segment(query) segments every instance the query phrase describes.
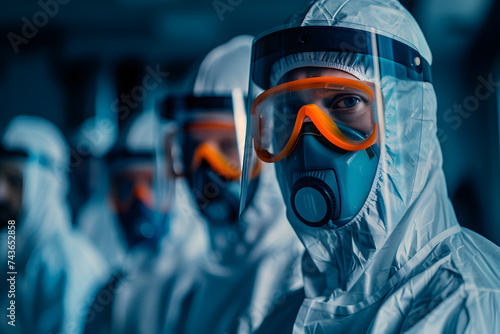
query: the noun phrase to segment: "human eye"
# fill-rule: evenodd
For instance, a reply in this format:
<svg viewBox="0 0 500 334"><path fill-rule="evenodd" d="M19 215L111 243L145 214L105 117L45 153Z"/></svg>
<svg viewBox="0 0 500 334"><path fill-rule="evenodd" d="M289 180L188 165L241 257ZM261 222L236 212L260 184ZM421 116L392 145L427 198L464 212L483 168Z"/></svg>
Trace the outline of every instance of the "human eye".
<svg viewBox="0 0 500 334"><path fill-rule="evenodd" d="M360 97L356 96L352 95L354 96L349 96L339 97L332 101L332 103L330 109L337 110L346 110L355 108L358 104L360 104L364 100Z"/></svg>

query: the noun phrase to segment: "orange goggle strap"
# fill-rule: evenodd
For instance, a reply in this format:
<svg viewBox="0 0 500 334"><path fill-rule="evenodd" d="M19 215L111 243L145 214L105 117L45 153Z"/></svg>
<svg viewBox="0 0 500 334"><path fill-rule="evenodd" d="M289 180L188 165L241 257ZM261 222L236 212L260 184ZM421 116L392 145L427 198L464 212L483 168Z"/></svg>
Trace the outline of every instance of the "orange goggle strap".
<svg viewBox="0 0 500 334"><path fill-rule="evenodd" d="M195 152L191 168L193 170L200 166L203 160L207 162L212 169L218 174L230 180L238 180L241 176L241 171L237 168L235 168L229 164L227 162L219 151L214 145L207 143L203 143L199 145ZM252 173L252 178L258 176L261 170L261 164L257 163Z"/></svg>
<svg viewBox="0 0 500 334"><path fill-rule="evenodd" d="M370 137L361 141L356 141L349 138L343 134L333 120L317 106L313 104L309 104L304 106L299 110L295 124L290 138L282 151L274 155L259 146L254 135L254 143L257 154L260 159L266 162L276 162L281 160L285 157L292 151L296 144L304 119L308 116L324 137L334 145L345 150L352 151L357 151L365 149L371 146L375 143L377 136L377 124L373 123L373 131ZM355 80L343 78L320 77L318 78L311 78L288 82L272 88L266 91L256 98L252 106L251 117L257 117L256 112L257 105L270 95L282 91L295 91L304 89L325 88L330 88L332 84L346 86L358 89L366 93L370 96L370 101L373 101L373 92L365 83Z"/></svg>

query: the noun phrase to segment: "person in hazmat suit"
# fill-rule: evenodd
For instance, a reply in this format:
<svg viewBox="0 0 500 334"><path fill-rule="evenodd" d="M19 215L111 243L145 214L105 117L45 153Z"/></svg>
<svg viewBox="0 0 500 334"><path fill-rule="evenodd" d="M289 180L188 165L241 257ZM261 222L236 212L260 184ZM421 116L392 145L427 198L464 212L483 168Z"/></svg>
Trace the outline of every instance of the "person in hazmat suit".
<svg viewBox="0 0 500 334"><path fill-rule="evenodd" d="M260 36L253 44L248 113L249 130L247 136L242 198L243 213L255 160L273 165L287 210L287 218L307 250L302 263L306 296L295 320L293 333L500 333L500 249L486 239L459 225L447 193L436 123L436 99L430 72L432 60L431 52L417 23L397 0L323 0L309 3L305 10L294 16L290 24Z"/></svg>
<svg viewBox="0 0 500 334"><path fill-rule="evenodd" d="M168 182L166 177L160 179L156 172L156 148L155 129L158 125L157 118L153 110L136 115L127 125L118 141L107 155L106 160L107 177L102 180L101 187L79 213L78 220L78 227L92 241L105 257L111 269L116 272L132 270L129 265L136 268L139 254L145 257L149 257L153 254L157 254L162 240L168 230L168 215L173 193L173 186ZM159 194L159 184L160 180L164 191ZM161 195L161 203L155 199ZM128 255L135 259L127 259Z"/></svg>
<svg viewBox="0 0 500 334"><path fill-rule="evenodd" d="M18 116L9 123L2 136L0 154L0 214L2 218L0 247L2 254L9 258L2 267L1 279L2 295L0 302L2 309L7 311L7 317L0 323L0 333L82 333L86 320L87 311L92 301L92 297L107 278L108 274L102 258L86 239L73 229L70 210L67 200L69 187L68 174L71 170L69 148L60 130L50 122L38 117Z"/></svg>
<svg viewBox="0 0 500 334"><path fill-rule="evenodd" d="M186 333L250 333L257 329L268 314L273 312L290 292L300 290L302 281L299 267L303 248L286 221L284 206L274 182L274 170L259 164L254 166L252 174L252 195L248 202L251 207L240 220L238 216L241 167L243 147L238 147L237 136L241 136L240 143L244 143L245 121L244 101L247 91L252 36L240 35L210 51L201 63L194 84L193 95L179 99L167 99L163 110L177 121L180 131L180 142L184 175L193 196L195 206L208 230L208 250L200 260L198 274L198 282L187 317Z"/></svg>
<svg viewBox="0 0 500 334"><path fill-rule="evenodd" d="M274 179L272 167L259 171L257 190L253 199L252 208L242 220L238 220L239 198L239 183L237 173L241 174L233 111L235 104L244 108L243 96L248 80L248 70L252 36L239 36L209 53L200 66L193 95L170 96L158 107L167 125L177 122L178 133L175 137L160 135L163 145L160 154L173 157L171 169L177 177L177 184L187 196L176 197L176 209L184 213L183 230L193 233L189 223L194 223L204 228L204 235L175 253L165 253L156 262L157 270L146 275L142 275L116 295L113 304L113 318L112 333L250 333L257 329L264 318L283 303L288 291L300 290L302 279L299 266L303 248L286 221L284 214L284 207L277 188L268 187L266 181ZM165 261L181 257L183 265L176 267L175 272L165 269ZM198 249L200 244L204 244L202 251L186 258L186 252L194 247Z"/></svg>
<svg viewBox="0 0 500 334"><path fill-rule="evenodd" d="M111 271L108 283L96 295L89 311L85 333L103 333L132 331L137 332L127 321L137 321L137 317L122 318L122 310L130 291L141 285L143 281L149 281L150 276L157 274L166 280L175 273L189 255L181 256L171 256L177 253L195 253L197 248L189 243L190 238L200 237L201 230L191 225L180 211L175 209L174 192L178 198L181 194L175 188L174 182L164 164L165 160L157 158L157 138L159 134L159 122L156 113L152 110L137 115L128 123L114 147L107 155L108 178L105 191L99 191L89 202L80 216L79 227L91 239L106 258ZM154 298L158 296L159 290L151 288L155 285L148 282L148 290ZM141 294L149 296L147 292L141 289ZM190 247L189 252L183 247ZM148 319L146 315L140 317Z"/></svg>

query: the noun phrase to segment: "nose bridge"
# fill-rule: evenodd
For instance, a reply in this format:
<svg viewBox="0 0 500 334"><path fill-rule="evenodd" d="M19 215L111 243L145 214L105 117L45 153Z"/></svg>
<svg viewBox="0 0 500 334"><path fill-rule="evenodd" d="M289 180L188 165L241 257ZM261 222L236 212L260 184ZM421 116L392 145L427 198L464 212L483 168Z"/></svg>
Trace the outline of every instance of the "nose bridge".
<svg viewBox="0 0 500 334"><path fill-rule="evenodd" d="M320 141L321 135L310 132L303 134L300 136L295 150L299 151L294 154L301 157L303 161L303 168L306 170L330 169L335 162L332 158L336 156L340 157L344 155L325 146L325 144Z"/></svg>
<svg viewBox="0 0 500 334"><path fill-rule="evenodd" d="M314 119L316 119L316 122L318 121L318 115L322 113L324 113L323 112L319 106L315 103L311 103L306 105L305 105L301 108L302 118L303 116L303 121L302 123L310 122L315 123ZM318 123L314 125L318 126Z"/></svg>
<svg viewBox="0 0 500 334"><path fill-rule="evenodd" d="M199 167L202 163L204 161L210 164L210 156L214 154L215 150L214 146L213 141L209 140L203 142L197 146L194 152L192 162L191 169L193 170Z"/></svg>
<svg viewBox="0 0 500 334"><path fill-rule="evenodd" d="M303 164L306 164L309 159L310 153L309 155L310 140L317 140L313 138L319 134L319 130L317 134L314 134L310 131L311 127L317 128L313 120L310 116L316 111L317 106L313 104L306 104L301 107L295 120L294 130L289 139L295 142L295 143L288 155L295 166L299 168L304 168ZM312 157L314 160L314 155Z"/></svg>
<svg viewBox="0 0 500 334"><path fill-rule="evenodd" d="M304 163L304 168L309 170L312 166L316 167L320 161L324 160L324 155L323 157L319 156L318 147L320 143L318 141L315 135L311 133L303 134L299 139L299 141L302 142L302 147Z"/></svg>
<svg viewBox="0 0 500 334"><path fill-rule="evenodd" d="M317 125L311 117L313 113L318 112L315 110L320 108L313 104L306 104L299 110L299 114L297 115L296 122L300 122L300 126L297 133L291 137L296 136L297 143L294 149L297 149L298 143L302 137L307 135L310 136L316 136L320 135L317 129ZM313 125L316 130L317 134L314 134L308 130Z"/></svg>
<svg viewBox="0 0 500 334"><path fill-rule="evenodd" d="M232 169L236 169L235 170L240 168L239 159L234 159L237 157L231 157L231 152L229 152L223 148L222 144L216 141L212 141L210 142L211 146L211 149L215 152L211 154L206 154L205 160L208 162L212 157L216 156L220 157L220 158L224 163L226 165Z"/></svg>
<svg viewBox="0 0 500 334"><path fill-rule="evenodd" d="M218 174L225 177L229 179L238 179L241 175L241 173L238 165L234 164L227 160L227 157L221 153L217 146L209 143L205 142L196 149L195 154L193 161L192 168L194 169L200 165L204 161Z"/></svg>

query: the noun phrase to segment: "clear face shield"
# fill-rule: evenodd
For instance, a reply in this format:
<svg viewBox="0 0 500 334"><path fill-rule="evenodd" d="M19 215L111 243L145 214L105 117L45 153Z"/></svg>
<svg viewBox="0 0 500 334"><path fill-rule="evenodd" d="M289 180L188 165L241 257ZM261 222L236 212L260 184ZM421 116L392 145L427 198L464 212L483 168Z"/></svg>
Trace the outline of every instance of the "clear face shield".
<svg viewBox="0 0 500 334"><path fill-rule="evenodd" d="M15 220L16 230L22 229L26 231L35 230L47 222L42 219L49 212L57 217L60 212L60 208L66 204L68 165L61 159L55 159L54 156L40 150L33 149L29 150L25 148L33 143L20 142L19 138L24 138L24 129L17 128L13 130L9 129L7 133L9 137L7 148L0 144L0 216L10 218L2 220L2 224L10 220ZM60 221L50 221L50 227L61 228Z"/></svg>
<svg viewBox="0 0 500 334"><path fill-rule="evenodd" d="M407 141L420 143L421 133L406 127L405 120L412 118L421 122L422 111L423 81L430 80L429 65L413 48L394 37L362 27L313 26L314 25L282 29L264 35L256 40L253 46L250 78L248 111L240 213L246 209L247 191L253 168L258 162L274 164L279 185L287 210L287 217L294 226L337 228L349 223L361 210L379 178L396 177L410 190L413 186L418 152L409 152L404 146ZM409 202L412 190L400 192L391 180L383 180L381 185L388 194L384 201L385 210L390 213L396 202Z"/></svg>
<svg viewBox="0 0 500 334"><path fill-rule="evenodd" d="M241 172L240 153L236 134L234 118L234 105L244 105L243 100L235 104L235 96L212 96L208 97L185 96L181 97L169 97L162 106L163 118L175 121L179 129L179 139L183 174L189 184L199 210L211 224L221 225L234 223L238 221L239 198ZM259 170L254 169L253 174L258 176ZM240 99L244 99L240 93Z"/></svg>
<svg viewBox="0 0 500 334"><path fill-rule="evenodd" d="M124 230L124 234L128 245L132 248L138 245L143 245L157 247L169 228L169 217L174 189L172 180L165 172L165 168L153 151L140 152L120 152L108 158L110 170L110 186L109 197L114 211Z"/></svg>

